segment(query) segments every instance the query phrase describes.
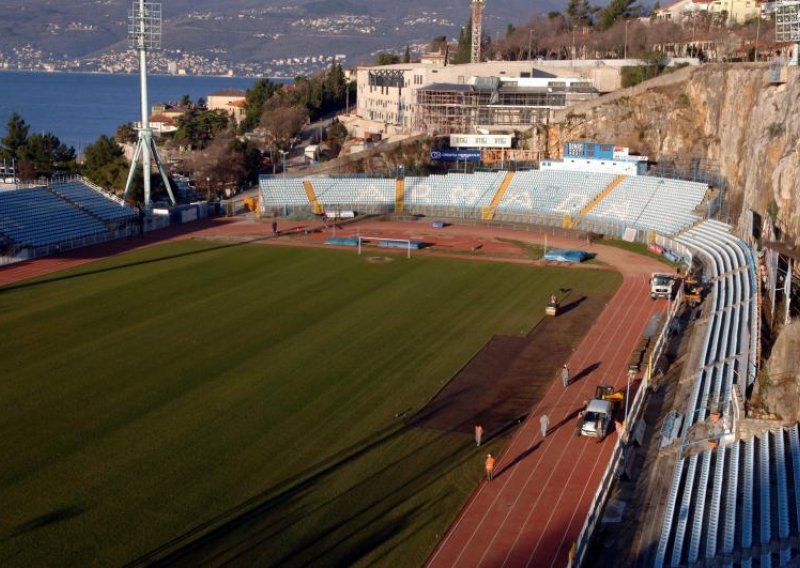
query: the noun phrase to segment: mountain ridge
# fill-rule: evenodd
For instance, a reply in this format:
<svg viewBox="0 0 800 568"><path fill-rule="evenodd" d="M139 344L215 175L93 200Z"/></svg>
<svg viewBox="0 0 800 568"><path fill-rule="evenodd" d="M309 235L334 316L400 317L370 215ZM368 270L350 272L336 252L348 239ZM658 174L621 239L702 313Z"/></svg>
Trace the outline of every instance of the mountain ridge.
<svg viewBox="0 0 800 568"><path fill-rule="evenodd" d="M286 4L276 0L233 0L221 6L214 0L172 0L162 3L163 25L162 47L166 53L189 54L230 63L272 62L287 59L339 55L346 65L371 62L378 51L404 49L407 44L418 50L436 36L457 37L461 27L469 20L470 4L463 0L445 0L435 3L425 0L408 0L404 2L371 2L367 0L301 0ZM6 62L35 57L51 61L90 60L126 50L127 18L133 3L128 0L75 0L69 4L46 0L0 0L0 9L4 15L0 25L0 52ZM504 32L508 22L519 26L534 14L534 6L527 0L488 1L483 22L486 33L493 37ZM537 12L563 8L563 0L546 0L535 6Z"/></svg>

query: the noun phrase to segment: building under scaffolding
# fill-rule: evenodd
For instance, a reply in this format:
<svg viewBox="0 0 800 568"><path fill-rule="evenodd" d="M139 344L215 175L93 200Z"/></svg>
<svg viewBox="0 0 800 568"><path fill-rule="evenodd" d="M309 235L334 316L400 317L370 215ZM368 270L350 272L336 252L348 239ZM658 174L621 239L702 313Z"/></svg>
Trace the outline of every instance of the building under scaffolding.
<svg viewBox="0 0 800 568"><path fill-rule="evenodd" d="M465 133L480 128L493 129L524 128L548 123L553 110L561 109L597 97L598 92L589 80L557 77L537 78L476 77L470 84L440 83L417 89L416 96L415 130L436 134Z"/></svg>

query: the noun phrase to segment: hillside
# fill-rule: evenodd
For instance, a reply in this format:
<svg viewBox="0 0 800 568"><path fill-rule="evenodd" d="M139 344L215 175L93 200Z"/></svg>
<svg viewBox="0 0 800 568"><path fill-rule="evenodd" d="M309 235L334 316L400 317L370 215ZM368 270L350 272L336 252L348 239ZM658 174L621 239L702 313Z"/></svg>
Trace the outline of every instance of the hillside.
<svg viewBox="0 0 800 568"><path fill-rule="evenodd" d="M583 139L619 143L651 157L671 156L685 163L703 162L718 170L727 183L723 218L747 235L751 210L774 221L784 240L798 244L800 233L800 152L800 117L793 109L800 95L799 68L788 68L787 82L771 85L767 64L711 64L696 68L686 68L566 111L558 123L550 126L541 141L554 153L564 140ZM800 381L797 369L798 326L777 326L764 349L772 351L756 390L765 409L786 419L800 419L800 409L794 400Z"/></svg>
<svg viewBox="0 0 800 568"><path fill-rule="evenodd" d="M373 60L375 52L428 42L438 34L456 38L460 28L469 18L470 6L468 0L410 0L406 2L370 2L366 0L303 0L287 3L276 0L235 0L223 3L207 0L170 0L162 3L164 26L164 50L217 58L229 62L255 62L338 54L345 55L349 64ZM35 55L55 61L99 56L124 46L130 0L77 0L71 4L50 0L0 0L0 9L4 16L0 24L0 53ZM487 33L493 35L504 30L508 22L521 23L535 10L542 11L563 8L564 0L547 0L534 6L524 0L486 3L485 26Z"/></svg>
<svg viewBox="0 0 800 568"><path fill-rule="evenodd" d="M726 213L730 222L744 228L747 223L742 211L750 207L763 215L770 209L786 233L800 236L800 204L797 199L800 158L796 150L800 134L800 117L794 111L794 105L800 95L799 69L789 68L788 82L778 85L770 84L767 64L716 64L693 68L687 68L569 110L558 124L549 127L547 145L554 153L563 140L584 139L619 143L650 157L669 156L689 164L694 159L702 160L718 171L727 182Z"/></svg>

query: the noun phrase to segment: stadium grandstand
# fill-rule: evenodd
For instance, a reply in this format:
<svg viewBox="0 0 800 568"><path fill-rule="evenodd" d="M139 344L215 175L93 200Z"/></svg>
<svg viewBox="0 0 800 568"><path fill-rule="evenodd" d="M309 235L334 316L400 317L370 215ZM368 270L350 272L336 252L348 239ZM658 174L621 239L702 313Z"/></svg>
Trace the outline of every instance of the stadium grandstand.
<svg viewBox="0 0 800 568"><path fill-rule="evenodd" d="M656 567L698 565L757 566L786 565L792 557L798 561L797 546L792 550L787 539L800 537L800 443L797 426L742 440L737 436L737 421L743 412L746 390L755 380L759 317L755 263L749 247L730 233L727 226L713 220L691 227L666 244L689 256L696 255L708 271L707 279L712 286L710 297L712 303L688 406L682 420L678 452L654 563Z"/></svg>
<svg viewBox="0 0 800 568"><path fill-rule="evenodd" d="M398 213L492 220L537 225L548 225L586 230L621 237L630 229L636 230L639 241L645 241L650 230L670 236L702 220L696 209L706 200L708 186L697 182L642 176L623 176L612 173L531 170L515 172L506 171L444 174L421 177L411 176L401 180L352 177L277 178L263 175L260 180L261 212L265 216L277 211L286 214L318 213L335 208L346 208L370 214Z"/></svg>
<svg viewBox="0 0 800 568"><path fill-rule="evenodd" d="M0 265L63 251L130 235L138 230L138 211L82 179L55 182L46 186L38 186L14 190L0 191L0 241L3 247Z"/></svg>

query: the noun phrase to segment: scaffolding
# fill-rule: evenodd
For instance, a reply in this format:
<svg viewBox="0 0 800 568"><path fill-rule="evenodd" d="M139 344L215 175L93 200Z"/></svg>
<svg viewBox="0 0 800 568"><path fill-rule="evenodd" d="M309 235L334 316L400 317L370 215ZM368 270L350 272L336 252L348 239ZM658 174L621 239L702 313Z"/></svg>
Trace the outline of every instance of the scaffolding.
<svg viewBox="0 0 800 568"><path fill-rule="evenodd" d="M553 111L597 97L597 91L585 84L575 87L560 84L531 88L501 86L497 81L488 86L460 84L450 84L433 85L416 91L415 128L433 134L445 134L471 132L476 128L488 127L528 128L532 126L549 124Z"/></svg>

